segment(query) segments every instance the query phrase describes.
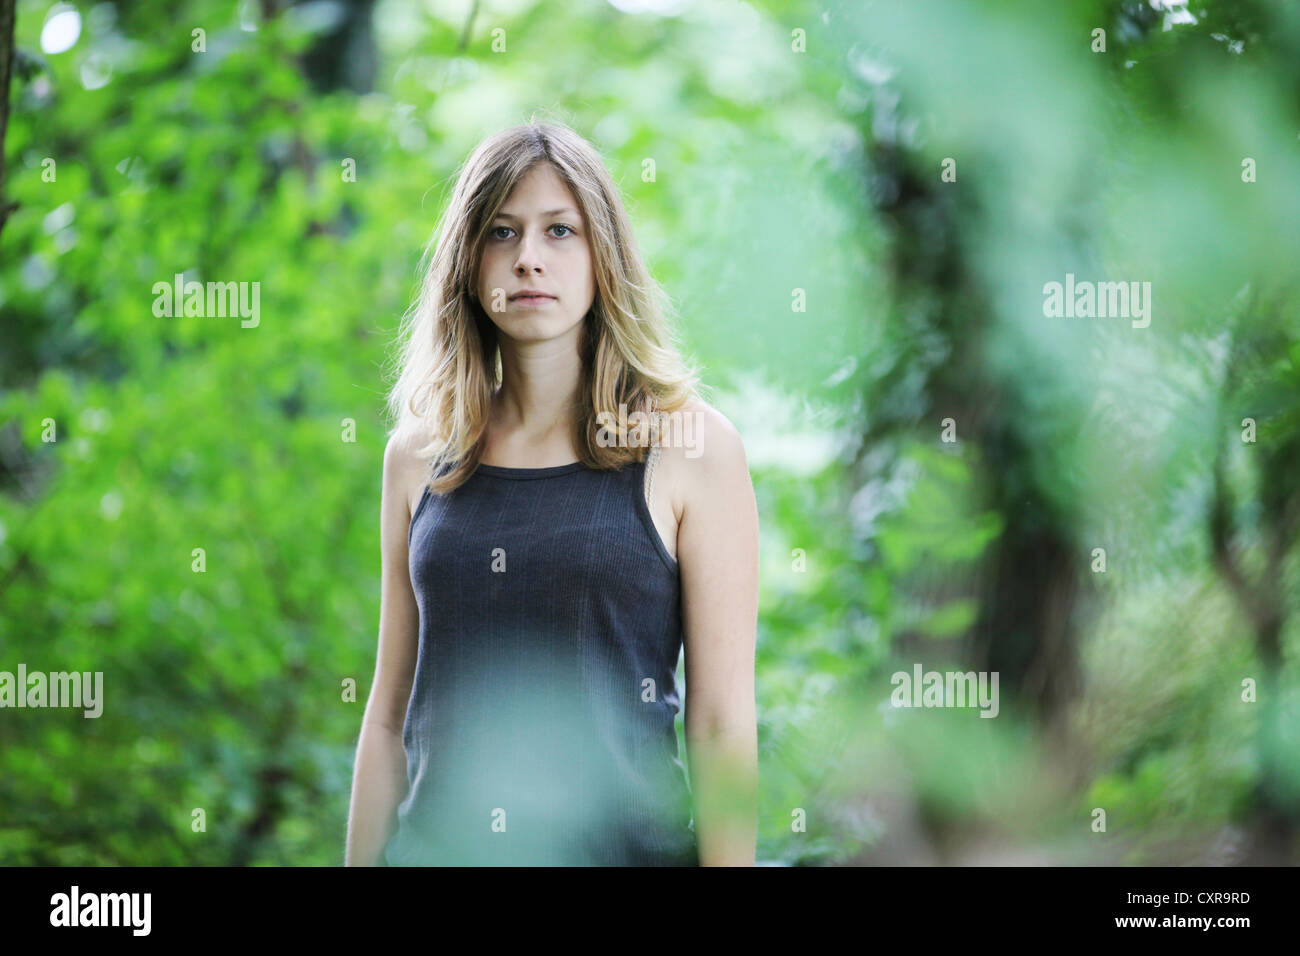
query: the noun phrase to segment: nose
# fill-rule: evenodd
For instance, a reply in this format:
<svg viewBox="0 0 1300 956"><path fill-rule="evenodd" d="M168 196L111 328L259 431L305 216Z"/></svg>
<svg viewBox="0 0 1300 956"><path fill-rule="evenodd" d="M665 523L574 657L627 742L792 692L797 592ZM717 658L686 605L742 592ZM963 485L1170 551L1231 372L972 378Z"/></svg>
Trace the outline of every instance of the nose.
<svg viewBox="0 0 1300 956"><path fill-rule="evenodd" d="M527 274L531 272L542 273L543 269L540 253L540 243L525 235L521 240L518 247L518 254L514 268L516 274Z"/></svg>

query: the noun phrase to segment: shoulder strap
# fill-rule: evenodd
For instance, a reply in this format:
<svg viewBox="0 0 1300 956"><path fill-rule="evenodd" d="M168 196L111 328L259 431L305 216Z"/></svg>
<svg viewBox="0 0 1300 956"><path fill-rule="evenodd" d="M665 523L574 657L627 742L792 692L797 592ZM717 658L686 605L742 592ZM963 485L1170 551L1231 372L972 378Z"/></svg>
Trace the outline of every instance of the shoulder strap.
<svg viewBox="0 0 1300 956"><path fill-rule="evenodd" d="M646 456L645 479L645 497L648 508L652 506L652 494L655 466L657 463L660 448L657 444L652 446Z"/></svg>

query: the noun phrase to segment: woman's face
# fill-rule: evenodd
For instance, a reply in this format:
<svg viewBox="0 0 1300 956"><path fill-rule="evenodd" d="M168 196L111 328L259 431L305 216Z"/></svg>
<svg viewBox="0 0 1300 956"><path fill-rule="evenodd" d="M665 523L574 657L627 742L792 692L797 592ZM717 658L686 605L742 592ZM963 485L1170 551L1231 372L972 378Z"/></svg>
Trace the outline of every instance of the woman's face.
<svg viewBox="0 0 1300 956"><path fill-rule="evenodd" d="M520 180L490 225L481 256L477 293L484 310L504 338L519 341L539 341L574 333L593 303L595 290L592 257L587 230L572 193L550 164L542 163L532 169ZM529 290L544 293L541 298L528 298L520 294Z"/></svg>

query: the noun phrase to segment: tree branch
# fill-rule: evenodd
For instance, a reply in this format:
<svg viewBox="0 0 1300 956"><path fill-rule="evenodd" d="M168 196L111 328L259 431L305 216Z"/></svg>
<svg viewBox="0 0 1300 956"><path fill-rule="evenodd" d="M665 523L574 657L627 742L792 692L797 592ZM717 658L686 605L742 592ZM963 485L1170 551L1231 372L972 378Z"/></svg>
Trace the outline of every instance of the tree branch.
<svg viewBox="0 0 1300 956"><path fill-rule="evenodd" d="M0 233L10 214L19 207L17 203L5 200L3 190L5 167L5 152L4 148L9 114L10 89L14 56L14 36L16 12L16 0L0 0Z"/></svg>

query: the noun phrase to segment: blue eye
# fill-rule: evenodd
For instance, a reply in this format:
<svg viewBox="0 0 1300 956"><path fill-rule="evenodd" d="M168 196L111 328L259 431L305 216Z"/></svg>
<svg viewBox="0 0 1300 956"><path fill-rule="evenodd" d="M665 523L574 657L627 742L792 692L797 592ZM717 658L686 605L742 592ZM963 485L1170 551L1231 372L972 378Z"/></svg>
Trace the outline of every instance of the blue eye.
<svg viewBox="0 0 1300 956"><path fill-rule="evenodd" d="M496 226L491 229L489 233L490 237L496 239L503 239L507 237L496 235L501 230L513 232L512 227L500 226ZM551 226L552 230L557 228L567 230L566 235L557 236L557 238L567 238L569 234L575 234L576 232L572 227L562 223L558 223Z"/></svg>

